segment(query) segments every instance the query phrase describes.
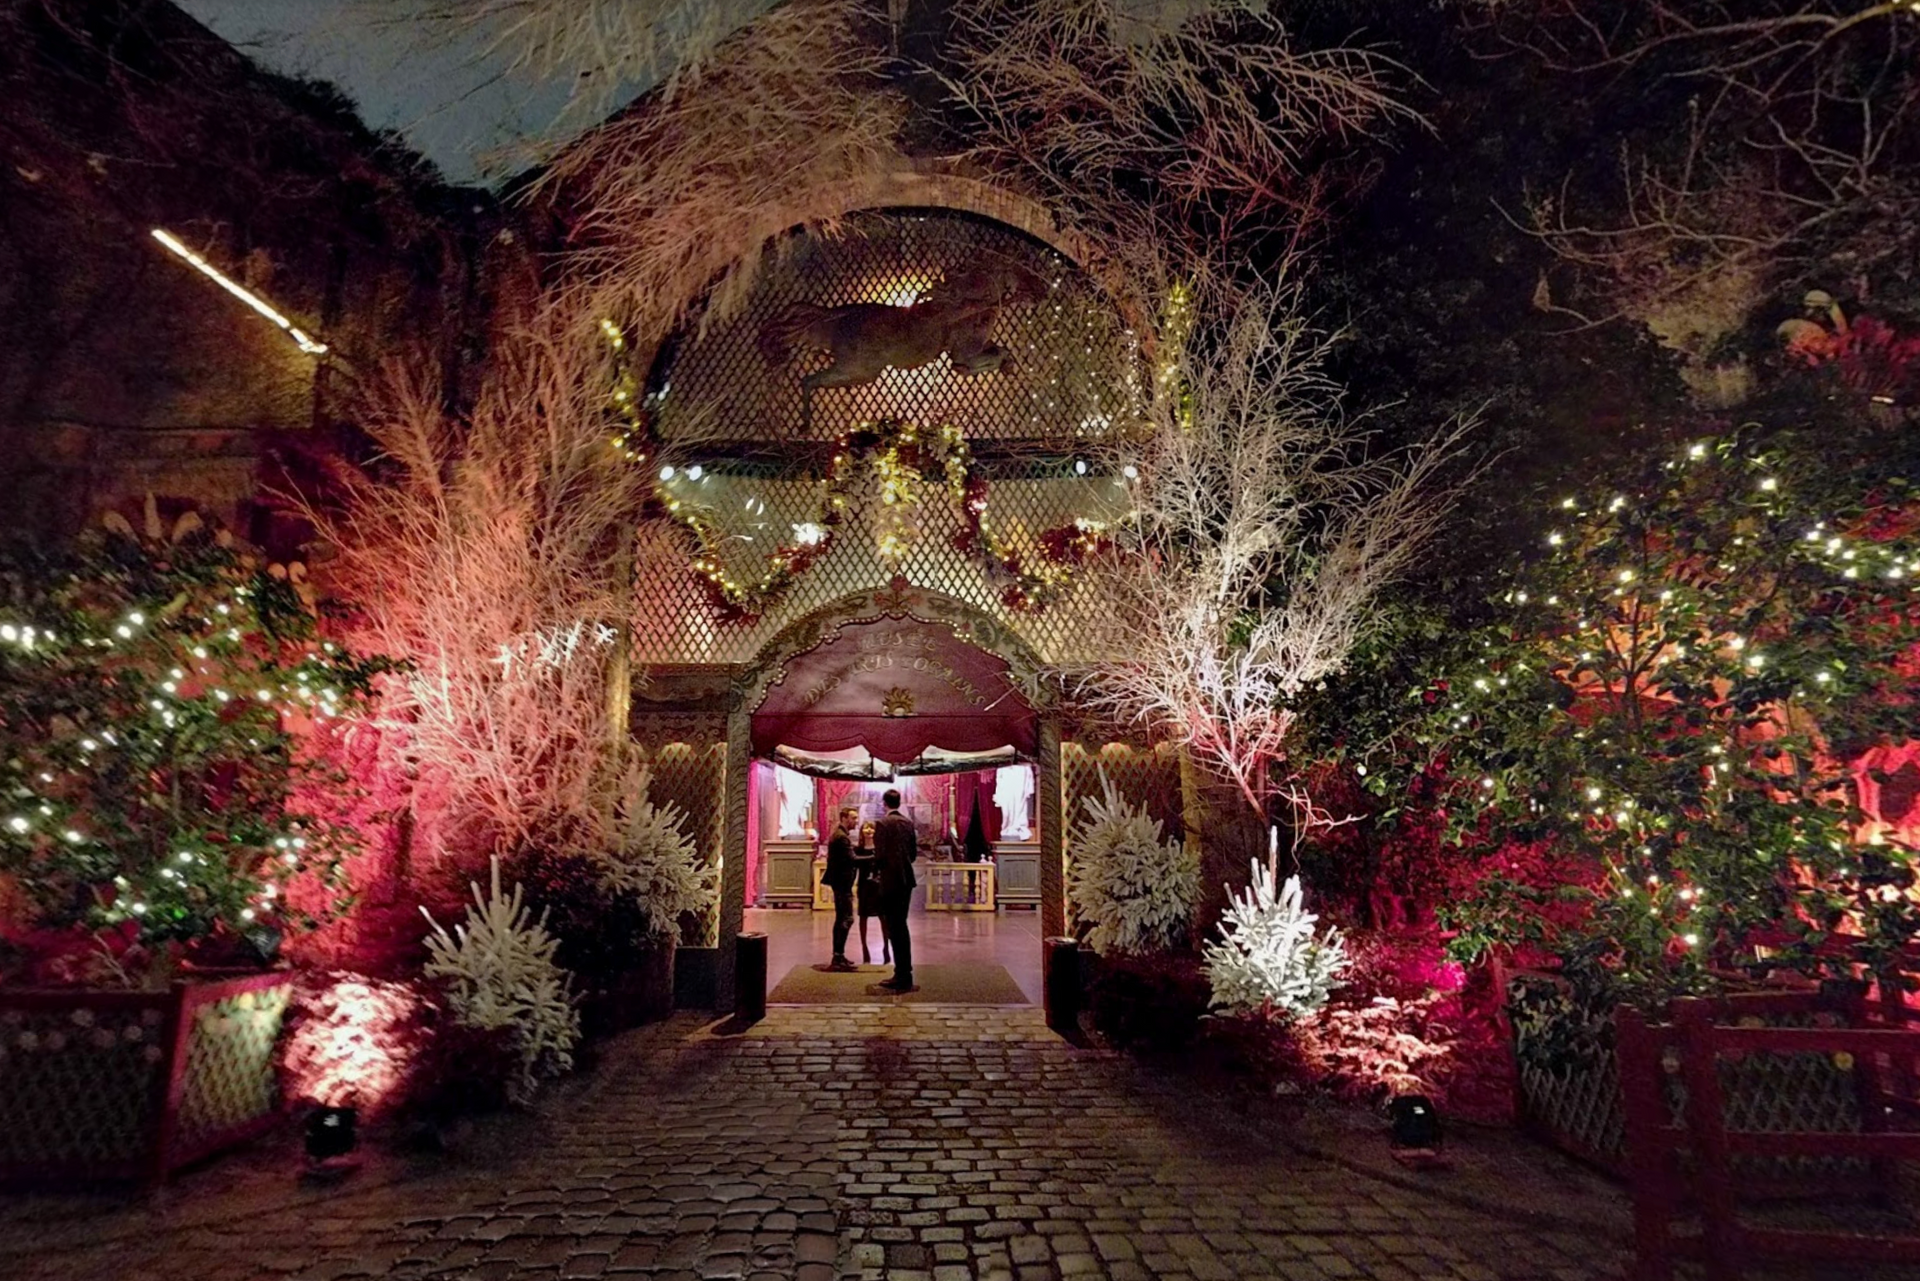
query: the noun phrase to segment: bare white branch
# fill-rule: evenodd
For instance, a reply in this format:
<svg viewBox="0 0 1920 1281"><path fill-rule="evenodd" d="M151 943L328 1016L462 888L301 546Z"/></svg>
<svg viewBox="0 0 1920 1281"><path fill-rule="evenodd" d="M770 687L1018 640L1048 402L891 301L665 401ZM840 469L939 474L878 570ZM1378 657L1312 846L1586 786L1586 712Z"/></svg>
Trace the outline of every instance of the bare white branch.
<svg viewBox="0 0 1920 1281"><path fill-rule="evenodd" d="M1342 412L1339 389L1323 371L1331 337L1303 318L1298 286L1283 282L1250 293L1210 349L1199 337L1180 370L1187 395L1164 405L1143 444L1114 446L1109 467L1137 470L1136 516L1120 533L1118 551L1096 569L1096 588L1121 616L1127 652L1081 683L1082 698L1118 720L1142 724L1182 745L1236 786L1257 813L1274 793L1273 765L1284 758L1292 722L1289 700L1339 669L1367 626L1378 594L1406 572L1447 515L1471 422L1457 421L1401 451L1385 452Z"/></svg>
<svg viewBox="0 0 1920 1281"><path fill-rule="evenodd" d="M528 834L598 813L608 748L606 673L629 597L615 567L639 520L645 477L610 448L605 427L605 368L582 367L575 343L524 330L502 342L470 412L460 421L447 416L436 382L397 364L367 391L361 424L379 452L365 467L340 469L335 494L285 496L313 523L332 557L325 567L331 582L358 606L352 639L369 651L405 657L413 666L385 682L381 712L424 796L443 796L437 815L447 839L464 849L508 849Z"/></svg>

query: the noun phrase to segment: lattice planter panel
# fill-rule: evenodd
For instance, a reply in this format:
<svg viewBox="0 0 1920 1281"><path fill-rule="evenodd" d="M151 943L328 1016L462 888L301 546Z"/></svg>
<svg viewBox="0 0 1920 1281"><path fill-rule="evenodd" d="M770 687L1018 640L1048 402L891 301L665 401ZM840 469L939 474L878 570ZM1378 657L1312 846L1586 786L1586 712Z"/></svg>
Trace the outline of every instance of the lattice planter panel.
<svg viewBox="0 0 1920 1281"><path fill-rule="evenodd" d="M1538 1048L1516 1027L1517 1108L1523 1125L1550 1145L1621 1177L1628 1171L1625 1108L1618 1062L1610 1049L1583 1060L1550 1066L1539 1061ZM1737 1059L1722 1059L1718 1066L1729 1128L1782 1132L1860 1132L1859 1091L1851 1068L1838 1066L1829 1055L1756 1053ZM1792 1181L1863 1172L1861 1163L1831 1159L1741 1159L1735 1166L1750 1177ZM1670 1053L1663 1089L1675 1124L1684 1121L1687 1095L1678 1074L1678 1059ZM1751 1026L1811 1026L1806 1016L1750 1017ZM1552 981L1549 975L1520 981Z"/></svg>
<svg viewBox="0 0 1920 1281"><path fill-rule="evenodd" d="M0 990L0 1181L15 1185L33 1181L137 1179L156 1182L174 1169L255 1136L274 1125L280 1106L273 1056L292 986L289 975L278 973L180 984L167 991Z"/></svg>

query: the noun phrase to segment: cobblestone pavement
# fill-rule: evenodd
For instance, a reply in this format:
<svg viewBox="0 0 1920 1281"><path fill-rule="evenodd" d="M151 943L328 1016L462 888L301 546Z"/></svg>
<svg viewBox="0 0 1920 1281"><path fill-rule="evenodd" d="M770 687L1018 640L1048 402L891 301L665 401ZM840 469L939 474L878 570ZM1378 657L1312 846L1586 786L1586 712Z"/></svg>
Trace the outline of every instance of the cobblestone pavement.
<svg viewBox="0 0 1920 1281"><path fill-rule="evenodd" d="M0 1206L0 1275L15 1281L251 1281L255 1278L554 1278L611 1275L668 1278L976 1278L1248 1278L1497 1281L1579 1281L1621 1275L1624 1242L1469 1210L1286 1148L1228 1110L1112 1054L1072 1047L1047 1032L1037 1011L950 1007L780 1008L745 1034L727 1036L683 1018L619 1041L591 1078L559 1092L537 1116L495 1123L506 1149L411 1175L369 1170L338 1188L318 1193L265 1165L221 1187L191 1180L162 1201L112 1206L52 1197Z"/></svg>

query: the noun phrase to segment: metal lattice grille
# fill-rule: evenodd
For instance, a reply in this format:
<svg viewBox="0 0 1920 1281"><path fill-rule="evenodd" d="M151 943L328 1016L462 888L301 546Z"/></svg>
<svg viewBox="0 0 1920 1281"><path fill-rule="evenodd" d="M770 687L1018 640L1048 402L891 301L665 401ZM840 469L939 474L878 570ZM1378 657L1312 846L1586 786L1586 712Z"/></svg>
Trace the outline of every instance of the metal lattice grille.
<svg viewBox="0 0 1920 1281"><path fill-rule="evenodd" d="M1073 264L1051 249L1003 224L949 211L872 211L846 218L834 236L794 233L775 252L740 307L702 322L665 350L649 383L649 401L665 439L690 433L751 440L833 439L861 424L890 418L955 425L971 440L1010 438L1061 440L1102 432L1131 411L1141 392L1136 340L1111 305ZM827 354L794 346L785 362L768 353L767 334L797 306L836 307L852 304L907 306L968 275L983 273L1009 287L1029 277L1039 285L1040 297L1013 300L995 310L986 338L1006 356L991 372L960 373L946 356L917 369L889 369L872 383L804 392L800 379L833 363Z"/></svg>
<svg viewBox="0 0 1920 1281"><path fill-rule="evenodd" d="M965 435L989 484L987 520L1005 546L1036 562L1039 535L1083 519L1111 522L1128 508L1126 484L1075 456L1075 445L1124 421L1138 402L1140 365L1134 341L1110 304L1077 269L1046 247L1004 226L963 215L933 212L859 214L834 238L794 235L734 314L691 328L657 360L648 397L662 438L701 441L662 486L666 496L704 517L715 534L705 553L735 582L757 583L776 547L802 540L804 527L818 522L831 447L818 443L884 418L910 421L931 431L951 423ZM1008 582L979 554L954 547L964 523L945 484L916 484L913 504L887 508L878 501L879 484L863 461L831 547L759 620L725 621L690 568L690 535L671 525L646 531L637 560L639 614L634 626L635 658L652 663L743 662L787 622L836 600L883 586L895 576L956 598L1007 622L1045 660L1069 662L1112 648L1101 610L1080 591L1027 615L1003 605ZM984 262L1033 273L1047 290L1038 302L1011 302L997 311L988 336L1011 360L996 372L961 374L945 358L913 371L890 370L869 385L802 391L802 375L831 363L825 352L797 350L791 363L771 361L761 336L796 304L901 303ZM910 529L907 553L891 560L879 552L883 532Z"/></svg>
<svg viewBox="0 0 1920 1281"><path fill-rule="evenodd" d="M1101 794L1101 772L1125 798L1144 806L1149 816L1161 823L1165 838L1175 842L1183 837L1182 800L1177 751L1166 743L1151 749L1111 742L1095 750L1076 742L1062 743L1061 761L1065 784L1064 820L1071 844L1072 836L1084 819L1083 798Z"/></svg>
<svg viewBox="0 0 1920 1281"><path fill-rule="evenodd" d="M636 725L641 760L651 771L649 798L655 805L675 805L686 817L685 827L704 863L718 865L724 833L724 782L726 747L724 741L709 737L698 741L658 741L658 733L648 733L652 727ZM690 946L712 946L717 943L718 893L713 902L696 920L682 920L682 942Z"/></svg>
<svg viewBox="0 0 1920 1281"><path fill-rule="evenodd" d="M291 984L238 993L202 1006L194 1014L175 1142L191 1147L209 1136L240 1127L272 1112L277 1105L277 1084L274 1069L274 1049L291 992Z"/></svg>

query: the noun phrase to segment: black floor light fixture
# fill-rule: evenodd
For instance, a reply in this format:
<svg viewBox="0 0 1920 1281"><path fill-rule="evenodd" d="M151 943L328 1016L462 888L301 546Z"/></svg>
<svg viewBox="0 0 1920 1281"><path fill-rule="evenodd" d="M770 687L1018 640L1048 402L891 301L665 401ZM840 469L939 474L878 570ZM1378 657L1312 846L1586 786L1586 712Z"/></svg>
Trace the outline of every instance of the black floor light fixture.
<svg viewBox="0 0 1920 1281"><path fill-rule="evenodd" d="M319 1163L344 1156L353 1151L357 1144L357 1110L352 1107L323 1106L313 1110L306 1122L305 1149L310 1160Z"/></svg>
<svg viewBox="0 0 1920 1281"><path fill-rule="evenodd" d="M1387 1108L1390 1143L1393 1156L1404 1164L1419 1166L1441 1164L1442 1129L1438 1112L1429 1097L1422 1095L1398 1095L1391 1100Z"/></svg>

